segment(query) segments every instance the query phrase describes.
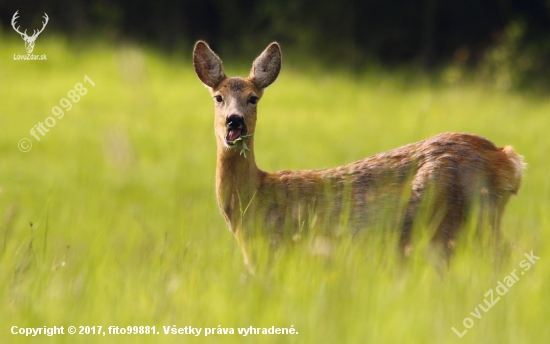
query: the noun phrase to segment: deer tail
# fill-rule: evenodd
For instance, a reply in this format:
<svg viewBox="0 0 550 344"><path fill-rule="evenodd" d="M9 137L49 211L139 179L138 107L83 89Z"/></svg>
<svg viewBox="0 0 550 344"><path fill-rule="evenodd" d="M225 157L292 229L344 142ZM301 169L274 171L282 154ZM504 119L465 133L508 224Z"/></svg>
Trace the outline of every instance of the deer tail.
<svg viewBox="0 0 550 344"><path fill-rule="evenodd" d="M513 150L512 146L507 146L500 149L504 155L504 160L503 168L501 176L501 187L505 190L514 194L517 194L521 185L521 183L523 172L527 165L524 161L524 158Z"/></svg>

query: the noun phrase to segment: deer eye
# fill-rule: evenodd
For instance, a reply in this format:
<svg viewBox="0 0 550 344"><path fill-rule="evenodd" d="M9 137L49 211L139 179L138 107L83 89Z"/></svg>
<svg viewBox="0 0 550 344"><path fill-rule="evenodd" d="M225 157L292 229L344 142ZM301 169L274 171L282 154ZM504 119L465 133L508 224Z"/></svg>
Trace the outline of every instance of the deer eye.
<svg viewBox="0 0 550 344"><path fill-rule="evenodd" d="M222 96L221 95L218 95L214 96L214 98L217 103L221 103L223 100Z"/></svg>
<svg viewBox="0 0 550 344"><path fill-rule="evenodd" d="M248 100L248 103L254 105L256 105L258 102L259 98L255 96L251 96Z"/></svg>

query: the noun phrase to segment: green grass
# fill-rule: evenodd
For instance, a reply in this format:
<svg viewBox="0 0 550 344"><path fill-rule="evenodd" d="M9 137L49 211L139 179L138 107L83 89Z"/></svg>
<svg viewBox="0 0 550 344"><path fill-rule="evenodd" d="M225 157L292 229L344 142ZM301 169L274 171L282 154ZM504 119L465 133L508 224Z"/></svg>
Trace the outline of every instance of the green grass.
<svg viewBox="0 0 550 344"><path fill-rule="evenodd" d="M409 78L398 72L369 71L358 75L327 70L304 71L286 59L279 80L267 90L259 106L259 121L255 138L257 163L266 170L334 167L445 131L466 131L486 136L500 146L511 144L529 164L519 196L511 200L504 219L505 239L511 247L504 258L475 243L463 243L449 270L441 274L420 254L405 265L398 264L395 248L378 235L367 233L354 241L345 237L337 242L331 257L312 256L307 243L283 250L272 267L247 278L240 250L217 209L214 187L215 153L212 100L193 72L190 54L167 58L154 51L133 46L71 45L60 38L38 40L34 53L48 55L47 62L13 61L13 54L23 54L23 42L12 35L0 37L0 341L6 343L228 342L269 343L536 343L550 337L548 288L550 281L550 222L547 211L550 207L550 135L550 99L488 90L475 83L435 86L420 77ZM193 337L182 335L67 335L31 338L9 333L13 325L21 327L64 326L154 326L162 333L162 326L227 327L295 327L296 335L216 335ZM541 257L497 303L480 320L470 315L489 289L493 288L524 260L525 251ZM51 110L86 75L96 83L39 142L28 131L51 114ZM460 340L450 327L462 332L465 317L473 318L474 325ZM17 147L19 139L27 137L33 142L32 150L24 154ZM224 64L228 75L247 74L248 70ZM256 56L242 56L251 61Z"/></svg>

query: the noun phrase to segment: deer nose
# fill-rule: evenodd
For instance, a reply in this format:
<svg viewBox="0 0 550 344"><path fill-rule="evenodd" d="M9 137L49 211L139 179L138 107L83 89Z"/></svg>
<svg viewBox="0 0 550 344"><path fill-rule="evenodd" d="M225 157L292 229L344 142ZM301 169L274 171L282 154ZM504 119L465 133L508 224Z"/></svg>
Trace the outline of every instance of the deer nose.
<svg viewBox="0 0 550 344"><path fill-rule="evenodd" d="M230 115L226 120L226 126L229 128L240 128L244 126L244 120L243 116L237 115Z"/></svg>

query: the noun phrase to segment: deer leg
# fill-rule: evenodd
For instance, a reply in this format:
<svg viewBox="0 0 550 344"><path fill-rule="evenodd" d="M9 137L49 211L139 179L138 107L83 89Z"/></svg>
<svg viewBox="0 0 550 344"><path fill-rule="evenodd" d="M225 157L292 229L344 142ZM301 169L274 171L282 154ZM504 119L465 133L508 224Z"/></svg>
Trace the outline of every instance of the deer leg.
<svg viewBox="0 0 550 344"><path fill-rule="evenodd" d="M491 216L490 220L491 232L492 237L491 238L491 242L497 247L503 244L502 235L502 230L501 225L504 212L507 203L510 197L509 194L505 196L497 196L493 206L490 212Z"/></svg>
<svg viewBox="0 0 550 344"><path fill-rule="evenodd" d="M401 253L404 258L408 258L411 254L412 246L411 239L415 218L418 214L419 207L424 198L431 180L433 179L429 169L421 169L416 172L416 174L412 182L412 192L408 202L406 208L400 235L399 248Z"/></svg>
<svg viewBox="0 0 550 344"><path fill-rule="evenodd" d="M491 242L497 246L501 241L502 236L501 225L504 210L510 196L501 196L494 194L489 194L486 187L481 189L481 201L480 218L478 224L478 234L481 235L483 234L484 227L489 227L491 238Z"/></svg>
<svg viewBox="0 0 550 344"><path fill-rule="evenodd" d="M399 247L400 251L404 258L408 258L410 256L412 248L411 245L411 238L414 221L421 199L420 195L421 193L417 191L413 191L411 197L408 202L400 235Z"/></svg>
<svg viewBox="0 0 550 344"><path fill-rule="evenodd" d="M448 264L455 247L455 240L459 232L465 221L467 213L467 204L463 194L458 189L451 186L450 189L455 191L451 192L447 192L445 198L438 198L446 200L443 218L439 224L435 233L432 239L432 242L440 246Z"/></svg>
<svg viewBox="0 0 550 344"><path fill-rule="evenodd" d="M247 246L247 241L243 234L242 230L240 227L235 233L235 237L239 246L240 246L243 256L244 264L247 269L248 273L253 274L254 274L255 270L255 268L254 264L250 261Z"/></svg>

